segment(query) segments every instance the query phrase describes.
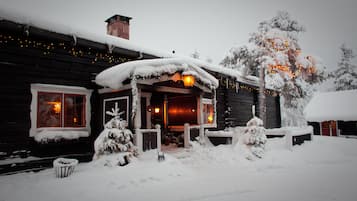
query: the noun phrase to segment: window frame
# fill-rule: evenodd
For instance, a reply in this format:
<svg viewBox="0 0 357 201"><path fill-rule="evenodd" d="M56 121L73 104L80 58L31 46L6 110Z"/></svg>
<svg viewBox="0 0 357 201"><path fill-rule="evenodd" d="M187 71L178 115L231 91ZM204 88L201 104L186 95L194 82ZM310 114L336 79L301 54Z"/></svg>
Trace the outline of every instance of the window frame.
<svg viewBox="0 0 357 201"><path fill-rule="evenodd" d="M91 127L90 128L91 115L90 117L91 111L90 98L93 90L90 90L83 87L71 86L58 85L46 84L39 84L31 84L31 90L32 96L30 118L31 116L31 127L29 133L30 137L34 137L38 134L44 131L69 131L68 133L75 131L84 131L90 135ZM61 94L61 127L38 127L39 123L38 120L38 112L39 106L38 95L42 93L55 94ZM84 121L84 125L80 127L64 127L64 101L65 95L79 95L84 97L83 113Z"/></svg>
<svg viewBox="0 0 357 201"><path fill-rule="evenodd" d="M202 98L202 118L203 122L201 123L205 126L203 127L211 128L215 128L217 127L217 123L216 102L215 98L212 99L208 98ZM203 118L204 114L203 116L203 105L212 105L213 107L213 122L211 123L204 123L205 121Z"/></svg>

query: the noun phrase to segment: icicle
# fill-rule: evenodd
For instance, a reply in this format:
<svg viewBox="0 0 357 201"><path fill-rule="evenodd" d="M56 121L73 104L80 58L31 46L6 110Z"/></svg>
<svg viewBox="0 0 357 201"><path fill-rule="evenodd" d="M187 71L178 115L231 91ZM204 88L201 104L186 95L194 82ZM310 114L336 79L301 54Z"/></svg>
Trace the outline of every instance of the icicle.
<svg viewBox="0 0 357 201"><path fill-rule="evenodd" d="M255 105L252 105L252 112L254 118L255 116Z"/></svg>

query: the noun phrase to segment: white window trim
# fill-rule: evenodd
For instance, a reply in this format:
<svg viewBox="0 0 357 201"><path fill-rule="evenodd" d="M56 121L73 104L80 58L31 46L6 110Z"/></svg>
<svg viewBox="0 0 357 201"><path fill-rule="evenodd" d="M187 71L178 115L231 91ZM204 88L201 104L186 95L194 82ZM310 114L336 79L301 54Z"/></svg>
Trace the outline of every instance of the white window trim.
<svg viewBox="0 0 357 201"><path fill-rule="evenodd" d="M119 100L123 100L125 99L127 100L126 111L125 110L126 116L126 120L128 124L129 122L129 115L130 117L129 110L129 96L120 96L122 97L108 98L103 100L103 115L102 113L103 117L103 125L104 127L107 122L105 122L105 113L106 115L105 106L106 102L111 101Z"/></svg>
<svg viewBox="0 0 357 201"><path fill-rule="evenodd" d="M63 134L67 131L71 132L76 131L82 131L87 132L89 137L91 130L90 124L91 118L91 112L90 99L92 92L92 90L87 89L83 87L71 86L56 85L48 84L31 84L31 90L32 96L31 109L30 116L31 120L30 137L34 137L38 134L44 131L64 131ZM38 93L39 92L56 93L85 95L86 99L85 118L86 122L85 127L45 127L37 128ZM83 133L82 136L86 136Z"/></svg>
<svg viewBox="0 0 357 201"><path fill-rule="evenodd" d="M208 104L213 105L214 119L212 124L204 124L202 125L206 128L216 128L217 126L217 118L216 103L215 99L202 98L202 106L203 108L203 104ZM201 116L203 116L203 109L202 112ZM203 118L202 121L204 121Z"/></svg>

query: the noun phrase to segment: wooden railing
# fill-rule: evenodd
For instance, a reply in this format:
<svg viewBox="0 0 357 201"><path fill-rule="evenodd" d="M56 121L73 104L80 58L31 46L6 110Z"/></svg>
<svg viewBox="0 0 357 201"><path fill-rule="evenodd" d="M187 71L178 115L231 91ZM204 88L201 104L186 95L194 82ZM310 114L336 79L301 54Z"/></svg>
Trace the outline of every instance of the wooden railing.
<svg viewBox="0 0 357 201"><path fill-rule="evenodd" d="M157 148L158 152L161 152L161 126L157 124L156 126L155 124L155 129L135 129L136 139L136 143L135 141L137 148L138 146L138 150L141 154L143 151L143 135L147 134L148 133L156 133L157 137Z"/></svg>

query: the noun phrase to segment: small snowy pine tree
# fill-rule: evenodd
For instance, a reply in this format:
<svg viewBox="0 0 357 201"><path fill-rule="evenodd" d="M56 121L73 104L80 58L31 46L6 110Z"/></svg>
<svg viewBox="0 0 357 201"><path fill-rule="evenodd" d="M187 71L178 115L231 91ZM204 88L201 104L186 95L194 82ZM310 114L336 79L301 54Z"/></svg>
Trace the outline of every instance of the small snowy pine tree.
<svg viewBox="0 0 357 201"><path fill-rule="evenodd" d="M133 136L132 132L128 129L126 129L127 125L126 121L119 117L125 112L119 112L118 104L115 102L115 108L112 108L112 111L106 111L107 114L114 117L108 122L106 124L104 129L94 142L95 156L94 154L93 159L98 159L102 155L123 152L128 154L121 155L124 158L120 158L117 165L123 165L120 161L124 161L128 162L129 157L138 155L137 148L132 144Z"/></svg>

